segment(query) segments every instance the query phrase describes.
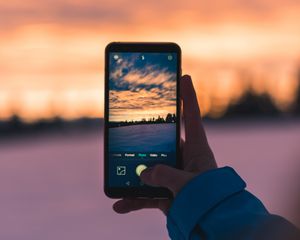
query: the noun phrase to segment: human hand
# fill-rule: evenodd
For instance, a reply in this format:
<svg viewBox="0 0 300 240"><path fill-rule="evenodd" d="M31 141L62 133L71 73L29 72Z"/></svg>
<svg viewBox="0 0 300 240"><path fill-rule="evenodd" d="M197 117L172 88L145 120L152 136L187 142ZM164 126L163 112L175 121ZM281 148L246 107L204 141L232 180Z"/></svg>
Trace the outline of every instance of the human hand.
<svg viewBox="0 0 300 240"><path fill-rule="evenodd" d="M208 143L201 119L200 110L197 99L196 93L193 86L191 76L185 75L180 79L180 97L183 103L183 117L185 128L185 141L181 140L181 169L177 169L161 164L156 165L148 168L142 172L140 178L146 184L153 186L167 187L172 192L174 197L175 197L182 187L195 176L211 169L218 168L212 151ZM148 208L157 208L162 210L166 215L171 204L172 199L126 199L128 198L117 201L113 206L113 209L118 213L126 213L137 210Z"/></svg>

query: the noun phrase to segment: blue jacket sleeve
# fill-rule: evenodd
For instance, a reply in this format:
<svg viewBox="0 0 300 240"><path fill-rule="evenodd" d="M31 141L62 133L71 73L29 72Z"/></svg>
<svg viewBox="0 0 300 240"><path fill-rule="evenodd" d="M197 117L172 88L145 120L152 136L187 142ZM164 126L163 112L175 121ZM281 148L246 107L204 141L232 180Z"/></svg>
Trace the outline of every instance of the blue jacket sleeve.
<svg viewBox="0 0 300 240"><path fill-rule="evenodd" d="M192 179L178 194L174 200L167 216L167 227L171 240L192 239L209 239L207 240L220 239L228 240L237 239L300 239L298 229L286 220L278 216L270 214L259 200L250 193L245 190L246 184L231 167L225 167L208 171Z"/></svg>

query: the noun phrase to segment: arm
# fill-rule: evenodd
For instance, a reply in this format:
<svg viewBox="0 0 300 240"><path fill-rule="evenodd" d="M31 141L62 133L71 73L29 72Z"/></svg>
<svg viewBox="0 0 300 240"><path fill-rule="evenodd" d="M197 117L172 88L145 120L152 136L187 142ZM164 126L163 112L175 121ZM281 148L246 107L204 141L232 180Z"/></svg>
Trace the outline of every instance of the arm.
<svg viewBox="0 0 300 240"><path fill-rule="evenodd" d="M300 239L300 235L296 227L284 219L278 216L270 214L259 200L250 193L245 190L246 184L237 174L232 168L226 167L208 171L195 177L185 185L177 195L172 204L167 216L167 228L171 239L269 239Z"/></svg>

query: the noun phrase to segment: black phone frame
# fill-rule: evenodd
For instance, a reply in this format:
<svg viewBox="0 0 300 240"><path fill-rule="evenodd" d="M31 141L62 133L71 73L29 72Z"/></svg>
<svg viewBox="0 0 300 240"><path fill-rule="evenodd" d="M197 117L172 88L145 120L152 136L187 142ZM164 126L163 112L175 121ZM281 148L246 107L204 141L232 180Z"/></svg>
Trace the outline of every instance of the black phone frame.
<svg viewBox="0 0 300 240"><path fill-rule="evenodd" d="M176 167L180 169L180 156L181 158L180 149L180 112L181 108L180 93L181 64L181 49L176 43L168 42L112 42L107 45L105 49L105 82L104 120L104 189L104 193L110 198L172 198L172 193L167 188L157 187L109 187L109 168L108 145L108 125L109 103L109 52L156 52L169 53L167 52L177 53L177 86L176 88L177 104L176 115L177 113L176 132Z"/></svg>

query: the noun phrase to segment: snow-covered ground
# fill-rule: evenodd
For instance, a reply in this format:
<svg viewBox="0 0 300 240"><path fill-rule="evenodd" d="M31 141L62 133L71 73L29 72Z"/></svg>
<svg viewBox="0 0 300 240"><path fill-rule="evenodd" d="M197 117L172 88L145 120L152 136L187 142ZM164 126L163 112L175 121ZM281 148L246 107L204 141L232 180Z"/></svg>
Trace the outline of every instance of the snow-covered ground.
<svg viewBox="0 0 300 240"><path fill-rule="evenodd" d="M47 135L22 139L12 139L0 142L0 239L13 240L17 239L28 240L78 240L87 239L91 240L108 239L167 239L164 217L158 210L147 210L125 215L117 215L112 211L111 206L114 201L106 198L102 191L102 131L96 131L83 134L63 135ZM258 196L272 212L282 215L295 222L298 216L300 204L296 197L300 188L300 123L295 122L287 124L277 123L236 124L208 125L207 130L209 140L220 166L227 165L233 166L248 183L248 189Z"/></svg>
<svg viewBox="0 0 300 240"><path fill-rule="evenodd" d="M162 123L160 124L149 124L126 126L118 127L109 129L109 136L110 144L109 142L110 151L115 152L131 151L134 152L171 152L176 150L176 123Z"/></svg>

